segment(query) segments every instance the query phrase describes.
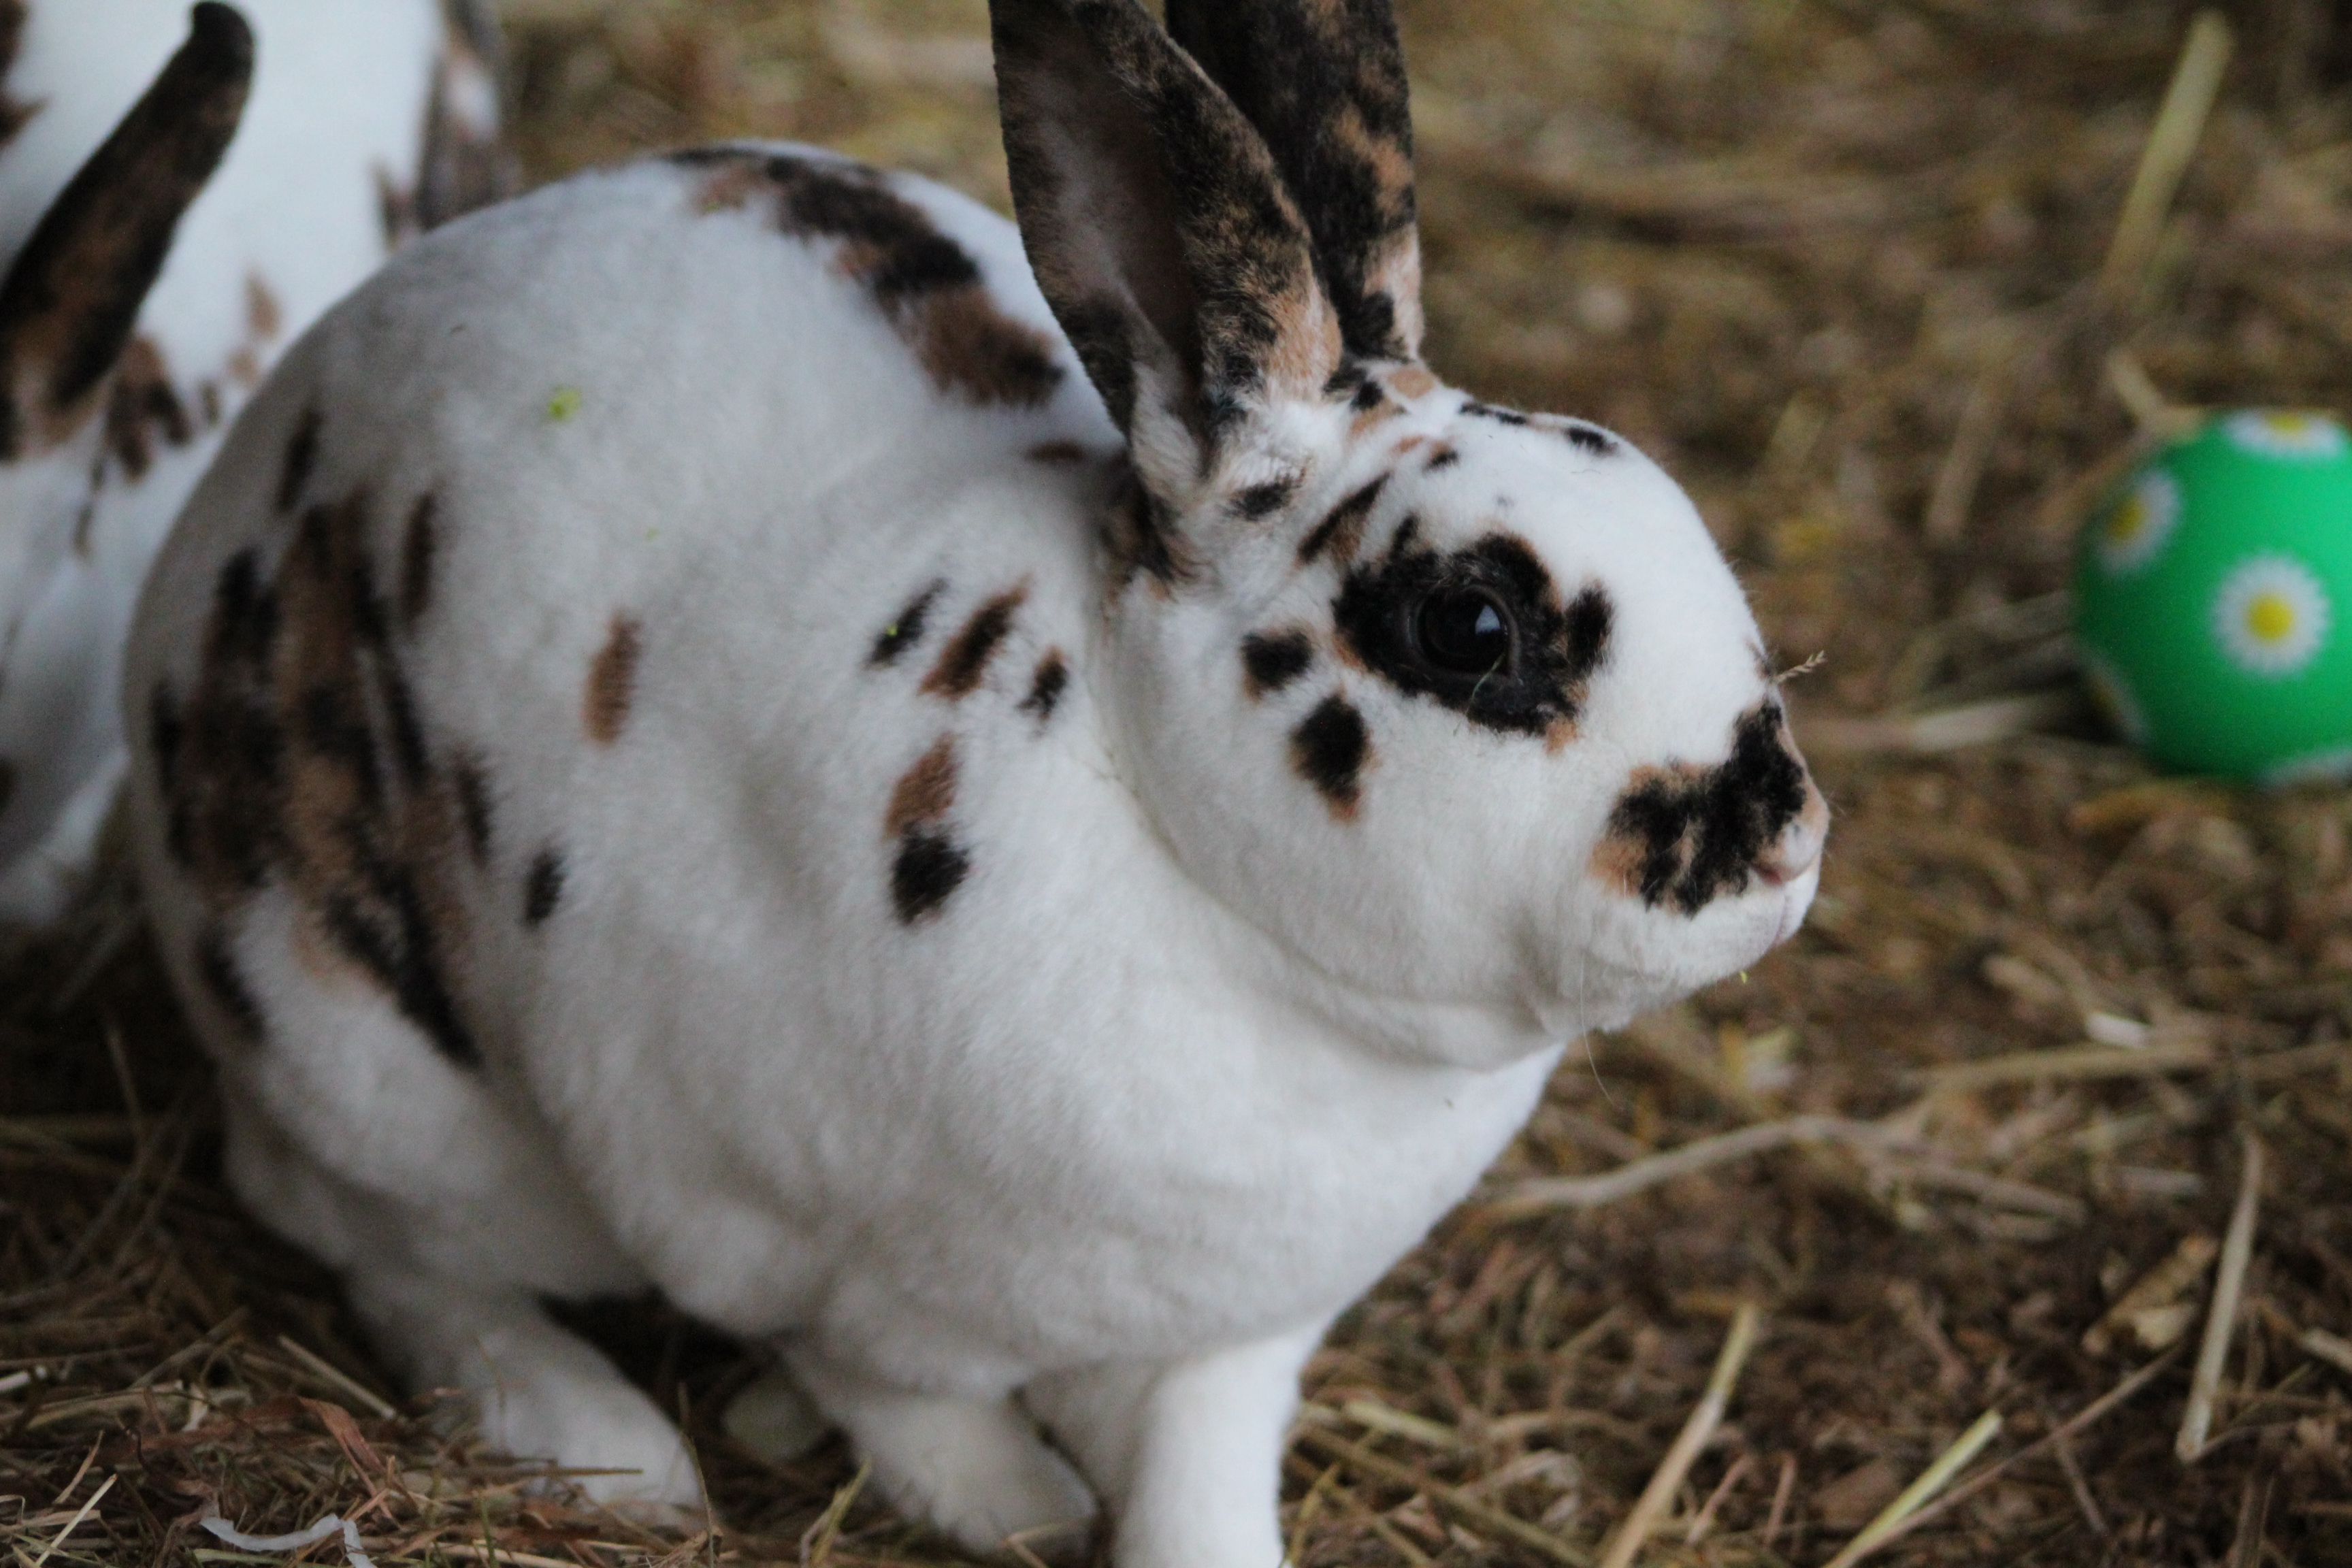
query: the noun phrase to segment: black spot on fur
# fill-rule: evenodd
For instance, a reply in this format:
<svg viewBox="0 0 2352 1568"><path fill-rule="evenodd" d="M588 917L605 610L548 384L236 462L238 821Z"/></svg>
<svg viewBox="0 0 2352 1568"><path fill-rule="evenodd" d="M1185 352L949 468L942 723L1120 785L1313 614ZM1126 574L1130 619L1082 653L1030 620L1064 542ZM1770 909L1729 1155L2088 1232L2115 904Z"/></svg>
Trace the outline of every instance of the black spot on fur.
<svg viewBox="0 0 2352 1568"><path fill-rule="evenodd" d="M866 662L874 667L889 667L922 638L930 609L948 584L941 579L929 584L907 603L875 638Z"/></svg>
<svg viewBox="0 0 2352 1568"><path fill-rule="evenodd" d="M1191 574L1192 564L1170 508L1144 487L1129 468L1107 506L1101 521L1106 549L1111 560L1113 581L1122 588L1140 573L1165 587L1173 587Z"/></svg>
<svg viewBox="0 0 2352 1568"><path fill-rule="evenodd" d="M1338 542L1341 557L1351 556L1362 530L1390 476L1384 473L1365 484L1337 505L1302 541L1297 555L1301 565L1310 563Z"/></svg>
<svg viewBox="0 0 2352 1568"><path fill-rule="evenodd" d="M1370 752L1368 732L1360 713L1342 697L1335 695L1325 700L1292 732L1292 757L1295 767L1324 797L1336 817L1352 817L1360 801L1360 776Z"/></svg>
<svg viewBox="0 0 2352 1568"><path fill-rule="evenodd" d="M1433 472L1439 471L1454 467L1461 461L1461 454L1457 448L1450 445L1444 445L1434 450L1424 465L1424 471Z"/></svg>
<svg viewBox="0 0 2352 1568"><path fill-rule="evenodd" d="M894 905L901 922L911 926L936 914L971 871L971 856L940 831L919 826L908 829L901 837L892 868L891 887Z"/></svg>
<svg viewBox="0 0 2352 1568"><path fill-rule="evenodd" d="M1381 406L1387 396L1386 388L1376 380L1366 380L1356 391L1350 404L1351 409L1358 414L1370 413Z"/></svg>
<svg viewBox="0 0 2352 1568"><path fill-rule="evenodd" d="M257 1040L265 1034L266 1025L261 1009L231 955L225 935L217 927L206 927L197 935L192 953L198 979L213 1001L248 1040Z"/></svg>
<svg viewBox="0 0 2352 1568"><path fill-rule="evenodd" d="M1013 629L1017 613L1026 595L1026 587L1014 587L982 604L949 641L919 688L926 693L958 701L978 688L1000 647Z"/></svg>
<svg viewBox="0 0 2352 1568"><path fill-rule="evenodd" d="M1284 689L1306 672L1313 662L1313 645L1307 633L1296 627L1270 633L1252 634L1244 637L1242 646L1245 689L1255 699Z"/></svg>
<svg viewBox="0 0 2352 1568"><path fill-rule="evenodd" d="M1333 606L1339 635L1365 665L1410 694L1430 698L1489 729L1557 738L1556 726L1575 721L1582 710L1591 679L1606 658L1614 609L1603 589L1588 585L1565 607L1548 572L1526 543L1507 534L1491 534L1465 548L1443 553L1420 543L1417 526L1410 519L1398 529L1386 557L1350 571ZM1414 619L1432 593L1481 589L1507 609L1515 626L1512 652L1505 667L1469 675L1435 667L1421 652Z"/></svg>
<svg viewBox="0 0 2352 1568"><path fill-rule="evenodd" d="M1370 378L1369 373L1361 363L1352 359L1344 361L1337 370L1328 378L1323 390L1325 395L1335 399L1352 396L1365 385Z"/></svg>
<svg viewBox="0 0 2352 1568"><path fill-rule="evenodd" d="M469 855L476 866L486 868L489 865L493 846L494 808L486 773L478 761L465 757L453 765L452 775Z"/></svg>
<svg viewBox="0 0 2352 1568"><path fill-rule="evenodd" d="M522 917L526 928L535 929L544 924L556 911L563 892L566 877L564 861L553 847L543 847L532 858L525 879Z"/></svg>
<svg viewBox="0 0 2352 1568"><path fill-rule="evenodd" d="M1465 404L1462 410L1465 415L1488 420L1512 427L1525 427L1534 423L1529 416L1520 412L1480 402L1474 401Z"/></svg>
<svg viewBox="0 0 2352 1568"><path fill-rule="evenodd" d="M1570 421L1563 428L1563 434L1570 442L1580 448L1595 456L1605 457L1614 455L1618 445L1605 431L1586 423Z"/></svg>
<svg viewBox="0 0 2352 1568"><path fill-rule="evenodd" d="M299 503L317 466L323 417L316 405L305 410L287 445L276 500L279 511L290 511Z"/></svg>
<svg viewBox="0 0 2352 1568"><path fill-rule="evenodd" d="M1066 658L1058 648L1047 650L1035 667L1028 693L1019 705L1020 710L1034 715L1041 726L1051 720L1067 686L1069 672Z"/></svg>
<svg viewBox="0 0 2352 1568"><path fill-rule="evenodd" d="M1685 915L1695 914L1721 893L1744 889L1757 865L1807 805L1806 772L1783 738L1784 717L1777 705L1766 704L1743 716L1736 728L1731 755L1721 764L1706 769L1653 770L1625 792L1612 812L1597 859L1623 879L1652 907L1666 902Z"/></svg>
<svg viewBox="0 0 2352 1568"><path fill-rule="evenodd" d="M1242 518L1252 521L1261 520L1278 511L1287 503L1297 489L1298 479L1294 476L1245 488L1235 497L1234 509Z"/></svg>

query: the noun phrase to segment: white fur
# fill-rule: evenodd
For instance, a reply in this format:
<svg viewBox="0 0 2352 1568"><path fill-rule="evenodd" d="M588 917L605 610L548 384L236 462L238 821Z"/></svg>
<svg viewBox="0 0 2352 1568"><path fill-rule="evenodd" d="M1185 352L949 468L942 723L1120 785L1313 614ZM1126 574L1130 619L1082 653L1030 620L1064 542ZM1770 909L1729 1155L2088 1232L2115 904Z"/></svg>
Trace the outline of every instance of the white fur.
<svg viewBox="0 0 2352 1568"><path fill-rule="evenodd" d="M254 84L230 151L180 223L167 264L145 300L135 331L155 342L193 425L193 440L177 447L156 441L153 466L135 479L100 450L97 417L68 446L0 467L0 758L14 771L15 787L0 814L0 921L47 922L61 912L79 878L125 763L117 707L121 650L139 587L165 531L261 374L311 321L379 265L387 252L378 183L413 188L425 142L427 101L447 43L439 0L235 0L257 37ZM188 32L188 0L31 0L20 51L0 89L37 110L0 153L0 267L13 258L59 190L151 82ZM278 307L275 331L257 332L248 311L248 280L259 280Z"/></svg>
<svg viewBox="0 0 2352 1568"><path fill-rule="evenodd" d="M1564 1042L1753 961L1803 915L1819 831L1783 886L1755 882L1688 916L1608 887L1589 867L1612 805L1637 767L1719 762L1739 715L1770 698L1749 613L1685 498L1647 461L1470 417L1442 386L1360 441L1342 402L1274 409L1265 438L1202 491L1303 466L1307 477L1284 521L1252 529L1202 505L1209 579L1171 592L1111 580L1095 530L1110 470L1024 457L1049 439L1110 457L1120 443L1074 363L1048 405L1013 414L942 396L825 243L780 235L760 205L708 212L698 171L654 163L581 177L429 236L299 343L238 426L167 547L139 619L125 690L131 710L195 689L223 563L250 546L271 573L296 525L274 505L287 441L310 409L323 421L312 502L366 494L370 552L388 583L415 498L432 493L440 521L430 608L394 640L436 759L469 750L494 784L491 864L454 867L467 1004L488 1067L451 1066L357 968L325 952L318 914L277 879L223 910L173 855L153 748L135 735L134 826L165 952L226 1070L238 1190L351 1280L354 1301L411 1374L474 1390L492 1438L573 1465L637 1467L606 1496L692 1501L676 1436L613 1372L530 1316L526 1296L656 1285L688 1312L778 1345L803 1384L872 1458L886 1495L975 1547L1087 1508L1070 1466L1115 1520L1121 1568L1273 1568L1277 1463L1300 1366L1328 1322L1464 1194L1532 1106ZM1298 533L1417 434L1455 441L1458 466L1395 479L1370 525L1378 540L1410 509L1442 540L1509 524L1564 585L1607 584L1618 637L1574 741L1494 733L1345 663L1328 639L1335 569L1296 564ZM895 782L946 732L961 761L950 824L972 868L935 918L909 926L893 913L884 811ZM974 258L1004 313L1055 332L1013 227L957 195L906 177L890 184ZM1360 707L1378 752L1347 822L1290 765L1290 729L1334 689ZM924 671L978 605L1018 584L1027 596L981 689L958 703L917 690ZM612 744L583 735L583 682L618 614L643 627L634 703ZM1311 676L1255 700L1241 682L1240 637L1293 621L1324 628ZM197 973L203 932L218 930L267 1029L246 1041ZM916 588L946 583L905 663L877 669L867 651ZM544 846L563 855L563 897L543 927L520 919L526 866ZM1074 679L1050 722L1017 707L1046 648L1066 655Z"/></svg>

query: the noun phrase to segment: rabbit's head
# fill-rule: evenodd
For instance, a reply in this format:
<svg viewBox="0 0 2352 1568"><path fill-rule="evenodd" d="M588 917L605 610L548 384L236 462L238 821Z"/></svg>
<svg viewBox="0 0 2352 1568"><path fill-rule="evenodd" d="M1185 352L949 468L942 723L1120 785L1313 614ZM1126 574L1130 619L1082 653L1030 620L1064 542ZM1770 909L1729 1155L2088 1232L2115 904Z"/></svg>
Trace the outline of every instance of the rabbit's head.
<svg viewBox="0 0 2352 1568"><path fill-rule="evenodd" d="M161 272L180 217L212 176L241 118L254 64L254 41L245 20L226 5L205 3L194 6L189 37L137 102L51 203L0 281L0 638L9 637L75 537L89 506L107 394L145 297Z"/></svg>
<svg viewBox="0 0 2352 1568"><path fill-rule="evenodd" d="M1191 876L1291 952L1352 986L1418 1001L1522 1007L1559 1032L1614 1024L1750 963L1798 926L1814 890L1827 812L1791 740L1760 637L1740 590L1684 492L1625 441L1586 422L1494 408L1444 385L1419 361L1419 270L1402 61L1385 0L1297 0L1267 5L1170 0L1171 37L1129 0L994 0L998 69L1017 209L1044 290L1128 442L1129 472L1104 528L1113 563L1103 680L1113 742L1150 817Z"/></svg>

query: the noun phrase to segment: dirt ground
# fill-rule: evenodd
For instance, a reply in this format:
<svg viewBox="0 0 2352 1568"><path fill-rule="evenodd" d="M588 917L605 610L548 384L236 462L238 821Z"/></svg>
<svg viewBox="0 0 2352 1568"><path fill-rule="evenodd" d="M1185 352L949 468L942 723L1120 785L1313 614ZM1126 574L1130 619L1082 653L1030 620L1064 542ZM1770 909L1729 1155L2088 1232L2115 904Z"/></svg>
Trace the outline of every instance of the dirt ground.
<svg viewBox="0 0 2352 1568"><path fill-rule="evenodd" d="M2352 9L2316 0L2250 0L2225 8L2237 45L2177 195L2119 246L2118 219L2189 27L2189 6L2122 0L1403 0L1419 135L1433 364L1487 398L1595 417L1633 437L1693 489L1793 679L1797 727L1837 812L1824 888L1806 931L1749 973L1570 1056L1544 1105L1483 1190L1342 1321L1313 1364L1286 1475L1293 1561L1307 1565L1594 1563L1666 1459L1745 1304L1761 1312L1718 1428L1656 1496L1643 1563L1825 1564L1984 1415L2001 1423L1949 1488L1867 1559L1890 1564L2352 1564L2352 801L2340 787L2262 795L2154 774L2104 735L2078 695L2063 604L2075 531L2145 433L2189 405L2352 405ZM396 1396L318 1270L245 1222L217 1184L217 1113L121 889L110 886L70 931L16 950L0 981L0 1536L19 1565L245 1561L192 1529L206 1501L255 1531L355 1517L376 1563L944 1563L953 1555L861 1498L839 1445L779 1468L727 1439L717 1415L758 1359L646 1302L584 1312L582 1321L688 1424L720 1507L715 1532L664 1535L572 1503ZM980 0L508 0L517 139L531 179L682 142L751 134L825 142L1006 204ZM1560 1184L1751 1128L1766 1149L1618 1195ZM2202 1450L2176 1452L2217 1295L2227 1297Z"/></svg>

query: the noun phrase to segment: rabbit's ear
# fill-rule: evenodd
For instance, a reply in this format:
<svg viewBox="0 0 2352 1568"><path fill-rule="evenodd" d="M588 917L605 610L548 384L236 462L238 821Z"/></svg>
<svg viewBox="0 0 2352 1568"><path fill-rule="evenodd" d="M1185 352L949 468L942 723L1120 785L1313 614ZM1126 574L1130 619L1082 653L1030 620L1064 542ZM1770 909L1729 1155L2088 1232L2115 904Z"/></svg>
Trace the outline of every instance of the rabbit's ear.
<svg viewBox="0 0 2352 1568"><path fill-rule="evenodd" d="M1402 53L1390 0L1167 0L1167 28L1255 125L1275 157L1287 189L1306 218L1349 353L1360 358L1417 359L1423 325L1409 92Z"/></svg>
<svg viewBox="0 0 2352 1568"><path fill-rule="evenodd" d="M1263 140L1238 110L1133 0L992 0L991 10L1006 149L1019 226L1044 293L1129 444L1147 489L1180 504L1233 444L1250 442L1271 409L1288 402L1326 399L1343 356L1338 321L1318 280L1309 234Z"/></svg>
<svg viewBox="0 0 2352 1568"><path fill-rule="evenodd" d="M163 268L178 220L215 171L241 118L254 64L254 38L245 20L227 5L206 0L192 11L190 36L144 94L69 181L40 219L0 285L0 459L26 457L66 440L95 408L100 390L130 335L141 305Z"/></svg>

